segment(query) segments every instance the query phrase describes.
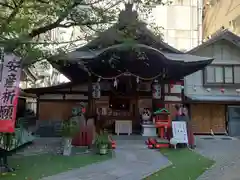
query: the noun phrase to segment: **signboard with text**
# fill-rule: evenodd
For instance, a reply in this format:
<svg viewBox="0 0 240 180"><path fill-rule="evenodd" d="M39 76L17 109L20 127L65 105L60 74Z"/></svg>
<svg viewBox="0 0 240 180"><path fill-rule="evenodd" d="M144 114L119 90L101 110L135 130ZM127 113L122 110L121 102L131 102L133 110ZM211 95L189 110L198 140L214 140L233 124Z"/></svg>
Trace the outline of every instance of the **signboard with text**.
<svg viewBox="0 0 240 180"><path fill-rule="evenodd" d="M186 122L184 121L173 121L172 124L173 138L176 138L177 139L179 143L184 143L188 144L188 138L187 129Z"/></svg>
<svg viewBox="0 0 240 180"><path fill-rule="evenodd" d="M18 99L19 91L19 87L21 72L20 61L21 59L13 54L4 54L3 50L1 50L2 57L1 64L1 72L0 78L1 76L0 91L0 132L14 132L15 126L16 115Z"/></svg>

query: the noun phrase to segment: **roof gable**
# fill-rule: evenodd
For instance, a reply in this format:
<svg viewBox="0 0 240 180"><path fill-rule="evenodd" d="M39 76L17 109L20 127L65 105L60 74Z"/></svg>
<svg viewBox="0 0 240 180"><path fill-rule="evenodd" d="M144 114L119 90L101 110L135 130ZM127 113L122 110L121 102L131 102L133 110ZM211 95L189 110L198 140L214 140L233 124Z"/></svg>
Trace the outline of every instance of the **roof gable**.
<svg viewBox="0 0 240 180"><path fill-rule="evenodd" d="M225 40L229 42L239 48L240 48L240 37L237 35L233 33L227 29L223 30L222 30L214 34L211 39L209 39L205 42L189 51L186 53L192 53L197 51L210 45L222 40Z"/></svg>

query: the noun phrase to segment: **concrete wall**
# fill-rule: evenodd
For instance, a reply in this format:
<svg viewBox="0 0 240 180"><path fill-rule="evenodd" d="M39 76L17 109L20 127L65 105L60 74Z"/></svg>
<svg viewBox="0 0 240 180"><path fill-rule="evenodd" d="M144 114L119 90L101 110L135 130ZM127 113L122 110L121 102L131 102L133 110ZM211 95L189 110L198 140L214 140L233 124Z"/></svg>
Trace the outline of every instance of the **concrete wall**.
<svg viewBox="0 0 240 180"><path fill-rule="evenodd" d="M232 31L236 34L240 35L240 1L238 0L205 0L204 6L203 33L203 38L208 38L206 37L214 33L218 30L223 26L226 28L230 29ZM235 21L238 20L236 24Z"/></svg>
<svg viewBox="0 0 240 180"><path fill-rule="evenodd" d="M163 35L164 40L170 45L180 50L184 51L189 50L195 47L201 43L202 37L202 0L171 0L172 3L169 5L160 5L153 9L154 22L159 26L164 27L161 31Z"/></svg>

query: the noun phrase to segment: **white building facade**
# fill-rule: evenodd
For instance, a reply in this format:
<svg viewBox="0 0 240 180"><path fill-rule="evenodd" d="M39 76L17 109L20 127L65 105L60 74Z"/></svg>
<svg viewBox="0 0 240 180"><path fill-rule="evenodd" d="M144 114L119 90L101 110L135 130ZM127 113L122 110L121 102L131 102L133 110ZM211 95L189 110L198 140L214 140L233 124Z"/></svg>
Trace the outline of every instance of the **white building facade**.
<svg viewBox="0 0 240 180"><path fill-rule="evenodd" d="M154 16L156 21L156 24L163 27L162 34L163 32L163 38L165 42L177 49L182 51L186 51L191 49L201 44L202 40L202 14L203 0L171 0L170 5L165 5L156 7L153 11Z"/></svg>

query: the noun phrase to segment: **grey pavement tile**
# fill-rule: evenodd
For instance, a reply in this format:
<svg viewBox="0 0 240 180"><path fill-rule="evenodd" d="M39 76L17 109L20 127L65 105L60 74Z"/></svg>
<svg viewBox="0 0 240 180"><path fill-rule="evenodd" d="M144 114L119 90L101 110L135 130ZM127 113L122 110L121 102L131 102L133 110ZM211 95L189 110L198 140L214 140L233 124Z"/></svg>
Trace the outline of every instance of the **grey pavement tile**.
<svg viewBox="0 0 240 180"><path fill-rule="evenodd" d="M117 168L113 170L109 170L108 173L109 174L113 176L115 176L119 178L127 175L132 173L132 170L128 168L130 167L120 167L122 168Z"/></svg>
<svg viewBox="0 0 240 180"><path fill-rule="evenodd" d="M214 136L214 140L204 140L199 137L196 138L196 144L197 146L196 151L204 156L212 159L216 161L215 165L202 174L197 180L238 180L235 178L240 178L240 156L239 152L240 146L240 141L236 138L230 138L233 140L223 140L223 137ZM229 137L224 137L227 138Z"/></svg>
<svg viewBox="0 0 240 180"><path fill-rule="evenodd" d="M93 164L88 166L73 170L64 173L41 179L44 180L117 180L115 179L122 180L140 180L147 175L149 175L154 172L171 164L166 157L162 155L159 151L150 150L145 147L144 141L136 140L129 140L121 140L121 146L120 150L117 145L116 153L116 157L110 160L99 163ZM117 143L118 146L118 140Z"/></svg>

